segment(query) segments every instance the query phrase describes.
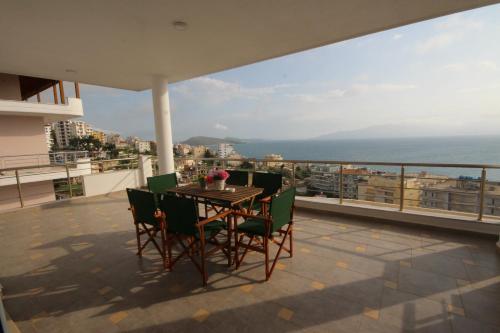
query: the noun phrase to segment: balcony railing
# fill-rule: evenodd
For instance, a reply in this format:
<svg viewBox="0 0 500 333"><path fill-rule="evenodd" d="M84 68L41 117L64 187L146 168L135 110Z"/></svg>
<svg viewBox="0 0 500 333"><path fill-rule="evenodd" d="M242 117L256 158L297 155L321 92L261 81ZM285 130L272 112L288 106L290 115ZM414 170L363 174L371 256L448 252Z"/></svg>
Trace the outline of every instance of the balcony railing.
<svg viewBox="0 0 500 333"><path fill-rule="evenodd" d="M499 178L500 164L464 164L442 163L392 162L322 160L293 160L241 159L199 158L186 157L175 159L176 169L181 173L181 182L190 182L213 167L220 167L230 169L245 169L252 172L267 171L283 173L284 186L297 186L299 196L324 196L335 199L335 203L373 203L391 206L401 210L410 209L437 210L462 214L476 214L477 221L482 221L484 216L500 217L500 181L488 180L486 175L491 174ZM317 181L318 188L315 187L314 166L322 166L336 167L331 174L331 182L326 181L324 173ZM428 199L428 193L440 193L442 198L433 198L432 205ZM324 191L326 187L333 189ZM456 176L463 173L464 177Z"/></svg>
<svg viewBox="0 0 500 333"><path fill-rule="evenodd" d="M13 162L10 164L22 164L29 160L29 165L16 166L7 168L0 168L0 190L2 187L3 183L16 185L17 191L17 199L20 207L25 207L27 200L31 197L35 197L43 193L28 194L23 191L23 184L28 183L25 179L36 177L35 181L52 180L53 182L56 199L65 199L84 195L82 181L82 175L100 173L104 173L127 169L138 169L138 157L90 161L88 157L88 152L82 151L72 151L70 152L58 152L40 155L28 155L8 156L12 162L18 157L18 162ZM12 198L0 198L0 206L7 201L11 202Z"/></svg>
<svg viewBox="0 0 500 333"><path fill-rule="evenodd" d="M211 168L218 167L230 169L244 169L250 171L250 180L253 173L259 171L277 172L283 174L283 186L297 186L298 196L319 196L331 198L333 203L341 205L358 203L367 204L384 205L400 210L414 209L462 214L475 217L480 222L485 217L497 219L500 215L500 181L496 180L500 165L488 164L415 163L319 160L281 160L198 158L185 157L174 159L181 184L195 181L199 175L207 173ZM65 176L54 180L56 196L61 199L83 194L81 176L74 176L77 170L83 171L82 164L86 164L85 168L89 168L88 173L105 173L119 170L140 168L137 156L119 159L78 162L75 158L83 155L64 155L66 160L55 153L50 164L26 167L0 168L1 179L14 178L17 185L19 200L23 207L22 176L65 171ZM320 178L316 186L312 171L317 165L334 166L330 181ZM157 174L157 167L153 160L153 174ZM458 177L463 173L469 177ZM59 167L55 171L49 168ZM493 179L486 178L491 174Z"/></svg>

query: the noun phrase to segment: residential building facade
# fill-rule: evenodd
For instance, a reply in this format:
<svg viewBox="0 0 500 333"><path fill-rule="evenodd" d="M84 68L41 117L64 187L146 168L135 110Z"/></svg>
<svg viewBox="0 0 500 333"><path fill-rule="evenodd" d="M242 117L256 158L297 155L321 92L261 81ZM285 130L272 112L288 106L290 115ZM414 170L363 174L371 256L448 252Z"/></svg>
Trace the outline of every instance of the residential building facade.
<svg viewBox="0 0 500 333"><path fill-rule="evenodd" d="M221 158L226 158L234 151L234 147L230 144L224 143L220 143L222 144L218 144L217 149L217 156Z"/></svg>

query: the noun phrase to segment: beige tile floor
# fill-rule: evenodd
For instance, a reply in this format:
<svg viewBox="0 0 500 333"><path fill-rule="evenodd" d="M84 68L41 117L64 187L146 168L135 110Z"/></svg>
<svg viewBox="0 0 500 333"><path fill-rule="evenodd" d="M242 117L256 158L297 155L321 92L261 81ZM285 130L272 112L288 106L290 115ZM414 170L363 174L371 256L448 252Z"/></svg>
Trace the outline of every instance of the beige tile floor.
<svg viewBox="0 0 500 333"><path fill-rule="evenodd" d="M270 332L308 331L321 332L500 332L500 256L495 252L494 239L442 231L301 211L296 214L294 258L283 257L269 282L264 282L263 256L251 253L239 270L228 269L222 256L213 257L209 263L209 286L202 289L200 278L193 265L185 259L172 272L165 272L152 247L141 260L135 254L135 233L124 192L100 197L87 198L0 214L0 282L4 287L6 308L23 332Z"/></svg>

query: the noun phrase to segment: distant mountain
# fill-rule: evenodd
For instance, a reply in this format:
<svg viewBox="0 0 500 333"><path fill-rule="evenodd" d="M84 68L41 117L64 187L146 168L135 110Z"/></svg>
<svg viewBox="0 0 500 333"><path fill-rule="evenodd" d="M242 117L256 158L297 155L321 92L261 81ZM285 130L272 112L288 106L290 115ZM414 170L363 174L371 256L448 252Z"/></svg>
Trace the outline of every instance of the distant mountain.
<svg viewBox="0 0 500 333"><path fill-rule="evenodd" d="M237 138L228 137L224 138L220 138L201 136L195 136L181 142L182 143L196 146L197 145L215 145L223 143L234 144L239 144L244 143L246 142L242 140Z"/></svg>
<svg viewBox="0 0 500 333"><path fill-rule="evenodd" d="M313 140L323 140L346 139L371 139L375 138L379 139L386 138L390 139L393 138L429 137L454 136L460 134L472 134L462 129L460 131L442 127L438 124L430 126L429 125L423 126L416 124L389 124L385 125L373 126L355 130L342 131L338 131L311 138Z"/></svg>

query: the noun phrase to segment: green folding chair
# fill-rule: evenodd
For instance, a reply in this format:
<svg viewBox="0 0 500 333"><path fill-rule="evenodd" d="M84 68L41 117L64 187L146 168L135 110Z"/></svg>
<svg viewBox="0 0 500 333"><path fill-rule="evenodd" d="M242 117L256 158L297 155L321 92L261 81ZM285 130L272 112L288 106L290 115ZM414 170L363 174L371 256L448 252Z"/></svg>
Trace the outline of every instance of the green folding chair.
<svg viewBox="0 0 500 333"><path fill-rule="evenodd" d="M156 176L150 177L147 178L147 182L150 193L151 192L158 194L163 193L167 190L175 187L178 185L176 172L173 173Z"/></svg>
<svg viewBox="0 0 500 333"><path fill-rule="evenodd" d="M270 201L268 214L256 215L247 214L242 212L232 212L236 219L238 216L244 218L244 222L240 224L235 223L236 243L236 269L238 269L249 249L250 250L265 254L265 268L266 282L270 278L282 250L289 253L291 258L293 255L293 219L295 195L296 191L295 188L289 188L279 194L272 196ZM276 255L272 261L271 267L269 267L269 243L274 243L279 247ZM288 238L289 242L289 248L283 246ZM239 253L240 247L245 249L240 257ZM244 242L247 238L249 242Z"/></svg>
<svg viewBox="0 0 500 333"><path fill-rule="evenodd" d="M255 198L253 205L249 208L249 203L242 205L250 211L251 213L252 211L261 212L265 214L266 206L269 202L271 196L277 193L281 190L282 186L282 181L283 175L276 173L254 172L252 184L254 187L263 188L263 192Z"/></svg>
<svg viewBox="0 0 500 333"><path fill-rule="evenodd" d="M163 258L164 266L166 269L169 265L166 261L167 248L169 247L168 240L168 236L166 230L166 226L163 220L161 220L154 193L141 190L127 188L127 193L130 205L129 209L132 213L133 218L136 231L137 243L138 250L137 254L141 257L146 246L151 242ZM147 237L145 242L141 244L142 235ZM159 233L161 243L159 245L156 239Z"/></svg>
<svg viewBox="0 0 500 333"><path fill-rule="evenodd" d="M249 175L248 171L232 170L226 170L229 174L229 178L226 180L226 184L231 185L243 186L247 186L248 185L248 181Z"/></svg>
<svg viewBox="0 0 500 333"><path fill-rule="evenodd" d="M198 206L195 200L191 198L186 198L167 195L161 195L160 202L160 208L162 212L162 219L167 226L167 230L181 247L181 251L179 255L172 260L172 251L171 246L167 248L167 257L170 270L183 256L188 256L202 275L203 285L207 285L208 276L206 266L206 258L221 249L228 258L228 265L231 265L230 242L231 233L229 230L226 238L222 243L217 237L226 227L231 210L203 219L199 218ZM207 251L207 244L213 245L211 249Z"/></svg>

